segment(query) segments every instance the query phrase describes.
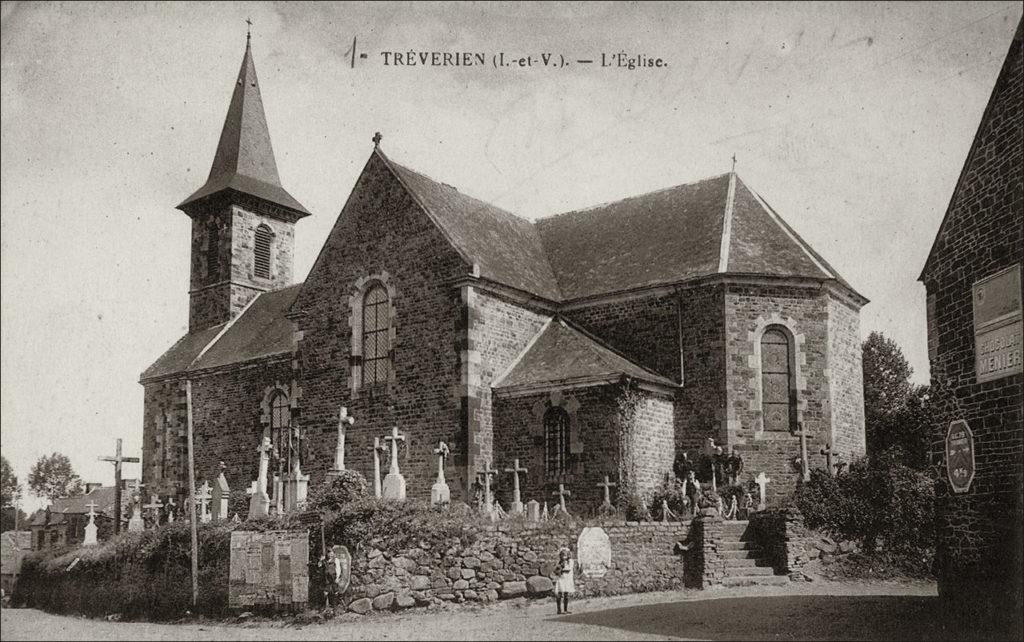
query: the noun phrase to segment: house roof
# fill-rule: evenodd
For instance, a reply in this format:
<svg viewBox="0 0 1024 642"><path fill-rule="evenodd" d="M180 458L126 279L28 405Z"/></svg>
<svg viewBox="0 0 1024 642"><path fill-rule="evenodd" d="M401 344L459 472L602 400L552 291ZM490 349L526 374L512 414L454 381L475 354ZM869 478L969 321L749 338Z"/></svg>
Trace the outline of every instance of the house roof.
<svg viewBox="0 0 1024 642"><path fill-rule="evenodd" d="M278 172L249 43L247 39L247 44L211 169L206 183L179 205L179 209L187 212L191 204L218 193L233 190L270 201L287 209L300 218L311 214L282 187Z"/></svg>
<svg viewBox="0 0 1024 642"><path fill-rule="evenodd" d="M293 327L291 322L285 316L298 294L301 284L297 284L278 290L259 294L232 321L200 331L187 334L180 339L140 376L141 381L177 374L213 368L291 352Z"/></svg>
<svg viewBox="0 0 1024 642"><path fill-rule="evenodd" d="M64 522L67 515L77 515L88 514L90 510L88 504L95 502L95 511L97 515L112 517L118 512L114 510L115 504L115 488L111 486L106 486L93 489L90 493L70 497L60 498L53 500L47 510L40 510L34 513L30 521L31 526L53 526ZM122 506L129 501L130 493L122 493Z"/></svg>
<svg viewBox="0 0 1024 642"><path fill-rule="evenodd" d="M555 318L542 328L508 371L491 385L498 392L525 391L551 385L579 384L614 381L624 376L652 383L669 388L677 388L678 384L667 378L639 366L593 337L560 318Z"/></svg>
<svg viewBox="0 0 1024 642"><path fill-rule="evenodd" d="M488 203L462 193L450 185L439 182L390 160L379 149L375 150L466 259L478 266L479 276L553 300L560 299L558 286L536 228L531 222Z"/></svg>

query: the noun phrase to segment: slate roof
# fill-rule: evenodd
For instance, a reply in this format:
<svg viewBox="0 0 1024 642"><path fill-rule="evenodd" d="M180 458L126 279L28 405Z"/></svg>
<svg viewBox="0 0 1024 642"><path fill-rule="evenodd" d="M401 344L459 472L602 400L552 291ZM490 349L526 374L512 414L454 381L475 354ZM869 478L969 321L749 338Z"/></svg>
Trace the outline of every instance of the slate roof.
<svg viewBox="0 0 1024 642"><path fill-rule="evenodd" d="M261 293L230 322L185 335L151 365L140 377L141 381L182 373L218 367L291 352L293 326L285 316L298 294L301 284L296 284L279 290Z"/></svg>
<svg viewBox="0 0 1024 642"><path fill-rule="evenodd" d="M730 173L532 222L478 199L388 159L379 149L375 150L467 261L480 267L478 276L543 297L556 303L661 284L673 283L718 273L747 274L834 280L853 290L770 206L735 174Z"/></svg>
<svg viewBox="0 0 1024 642"><path fill-rule="evenodd" d="M38 511L31 517L30 526L51 526L65 522L65 515L82 514L89 514L89 509L86 505L94 501L97 505L95 511L97 515L104 515L111 517L116 514L114 510L115 502L115 487L103 487L95 488L92 492L73 497L59 498L52 501L49 507L49 520L45 509ZM129 493L122 492L122 504L126 504Z"/></svg>
<svg viewBox="0 0 1024 642"><path fill-rule="evenodd" d="M439 182L392 161L377 148L377 152L467 260L479 266L479 276L553 300L560 299L558 286L549 264L537 230L531 222L495 206L462 193L452 186Z"/></svg>
<svg viewBox="0 0 1024 642"><path fill-rule="evenodd" d="M248 42L207 182L177 207L187 212L189 205L225 190L233 190L265 199L290 210L299 218L311 214L283 188L278 173L249 42Z"/></svg>
<svg viewBox="0 0 1024 642"><path fill-rule="evenodd" d="M499 392L533 388L555 383L564 384L608 381L625 376L661 385L670 388L677 388L678 384L669 379L639 366L583 331L571 325L561 318L555 318L544 327L507 372L492 384L492 388Z"/></svg>

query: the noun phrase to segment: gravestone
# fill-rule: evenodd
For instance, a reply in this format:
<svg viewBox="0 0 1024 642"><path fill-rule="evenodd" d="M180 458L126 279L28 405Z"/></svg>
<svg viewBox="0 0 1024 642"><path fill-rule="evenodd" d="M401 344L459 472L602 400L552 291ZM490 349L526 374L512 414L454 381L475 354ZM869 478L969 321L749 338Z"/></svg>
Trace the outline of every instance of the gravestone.
<svg viewBox="0 0 1024 642"><path fill-rule="evenodd" d="M200 522L205 523L210 522L212 518L209 508L210 508L210 501L212 494L210 484L205 480L203 484L197 491L199 513L198 517Z"/></svg>
<svg viewBox="0 0 1024 642"><path fill-rule="evenodd" d="M328 471L328 479L345 470L345 452L346 432L348 427L354 425L354 418L348 414L347 407L341 406L339 413L338 436L333 470Z"/></svg>
<svg viewBox="0 0 1024 642"><path fill-rule="evenodd" d="M228 602L229 608L239 610L262 606L285 606L302 609L308 601L308 530L241 531L237 530L231 533L230 548Z"/></svg>
<svg viewBox="0 0 1024 642"><path fill-rule="evenodd" d="M341 563L341 573L339 577L338 589L339 593L344 593L349 587L351 580L351 575L352 559L349 551L345 545L335 545L330 548L334 551L336 557Z"/></svg>
<svg viewBox="0 0 1024 642"><path fill-rule="evenodd" d="M250 502L249 519L269 515L270 501L267 491L269 456L272 447L269 435L264 434L261 445L257 448L260 458L258 477L253 483L249 490L251 495Z"/></svg>
<svg viewBox="0 0 1024 642"><path fill-rule="evenodd" d="M483 475L484 485L483 512L493 518L493 498L491 492L491 488L490 484L491 476L497 474L497 471L491 468L490 462L489 461L485 463L485 467L481 474Z"/></svg>
<svg viewBox="0 0 1024 642"><path fill-rule="evenodd" d="M565 498L572 495L571 491L565 489L564 483L559 483L558 490L552 491L552 495L558 496L558 504L556 507L556 512L560 512L565 515L568 515Z"/></svg>
<svg viewBox="0 0 1024 642"><path fill-rule="evenodd" d="M445 442L441 441L438 446L433 451L438 457L438 471L436 480L431 489L431 506L446 505L450 503L450 489L446 482L444 474L444 462L450 451Z"/></svg>
<svg viewBox="0 0 1024 642"><path fill-rule="evenodd" d="M98 528L95 523L95 514L94 509L98 506L93 500L90 503L85 505L89 508L88 518L89 516L89 522L84 528L84 536L83 545L94 545L98 544L97 533Z"/></svg>
<svg viewBox="0 0 1024 642"><path fill-rule="evenodd" d="M394 426L391 435L385 437L385 440L390 442L390 449L391 457L389 473L385 477L383 484L383 495L384 499L389 499L403 502L406 498L406 480L399 470L398 461L398 441L405 441L406 437L399 434L397 426Z"/></svg>
<svg viewBox="0 0 1024 642"><path fill-rule="evenodd" d="M611 543L607 534L601 527L584 527L577 541L577 555L581 573L587 578L602 578L611 567Z"/></svg>
<svg viewBox="0 0 1024 642"><path fill-rule="evenodd" d="M223 471L226 467L225 463L220 461L221 471L213 485L212 494L211 516L213 521L217 521L228 518L228 510L230 494L230 489Z"/></svg>
<svg viewBox="0 0 1024 642"><path fill-rule="evenodd" d="M151 503L141 507L145 509L153 511L154 527L159 526L160 520L160 509L163 508L163 503L161 502L156 494L151 494Z"/></svg>
<svg viewBox="0 0 1024 642"><path fill-rule="evenodd" d="M762 470L754 480L759 488L759 503L757 509L759 511L765 510L766 506L766 486L771 480Z"/></svg>
<svg viewBox="0 0 1024 642"><path fill-rule="evenodd" d="M132 496L132 513L128 523L128 532L140 532L144 530L144 520L139 511L141 501L141 489L142 485L137 479L135 486L134 492Z"/></svg>
<svg viewBox="0 0 1024 642"><path fill-rule="evenodd" d="M520 467L518 457L514 461L512 468L505 469L505 471L513 474L513 497L509 512L513 514L518 514L523 512L524 508L521 499L519 474L528 472L527 467Z"/></svg>
<svg viewBox="0 0 1024 642"><path fill-rule="evenodd" d="M611 502L610 495L610 489L618 484L609 481L609 476L605 474L603 482L596 484L596 486L603 489L603 502L601 508L603 509L610 510L614 508ZM684 482L684 495L685 493L685 480Z"/></svg>
<svg viewBox="0 0 1024 642"><path fill-rule="evenodd" d="M540 513L540 504L535 500L531 500L526 503L526 510L527 520L531 522L539 522L541 518Z"/></svg>

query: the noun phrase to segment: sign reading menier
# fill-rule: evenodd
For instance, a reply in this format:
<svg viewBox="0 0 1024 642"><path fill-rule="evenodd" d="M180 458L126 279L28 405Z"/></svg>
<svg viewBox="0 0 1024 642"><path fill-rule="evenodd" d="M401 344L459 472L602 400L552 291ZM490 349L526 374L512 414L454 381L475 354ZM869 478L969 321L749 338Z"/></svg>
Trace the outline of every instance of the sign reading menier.
<svg viewBox="0 0 1024 642"><path fill-rule="evenodd" d="M1024 371L1024 353L1022 349L1022 321L1021 290L1021 268L1019 264L974 283L973 297L976 366L977 382L983 382L997 379Z"/></svg>

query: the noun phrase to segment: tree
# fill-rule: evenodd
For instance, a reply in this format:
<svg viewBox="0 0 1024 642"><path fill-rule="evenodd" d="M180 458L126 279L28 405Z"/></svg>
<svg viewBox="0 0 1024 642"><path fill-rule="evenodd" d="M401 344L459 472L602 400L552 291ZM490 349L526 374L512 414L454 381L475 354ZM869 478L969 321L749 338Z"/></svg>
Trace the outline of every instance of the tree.
<svg viewBox="0 0 1024 642"><path fill-rule="evenodd" d="M0 503L4 506L10 506L20 500L22 493L22 487L17 478L14 474L13 469L6 457L0 456Z"/></svg>
<svg viewBox="0 0 1024 642"><path fill-rule="evenodd" d="M0 532L14 530L16 523L19 527L25 524L27 515L18 507L23 491L22 486L13 472L13 468L5 457L0 456L0 506L2 506L2 516L0 516Z"/></svg>
<svg viewBox="0 0 1024 642"><path fill-rule="evenodd" d="M924 469L927 465L933 408L929 386L915 386L909 381L913 371L897 343L878 332L872 332L862 346L866 438L868 453L873 456L891 454L902 464L918 470Z"/></svg>
<svg viewBox="0 0 1024 642"><path fill-rule="evenodd" d="M79 495L83 493L81 478L73 471L70 460L67 456L60 453L55 452L51 455L41 457L31 468L28 478L29 489L37 496L52 501L58 498Z"/></svg>

